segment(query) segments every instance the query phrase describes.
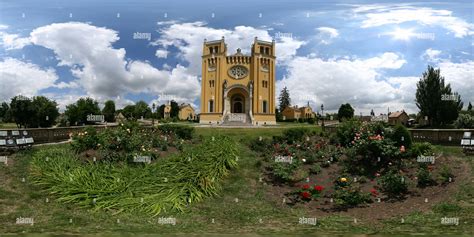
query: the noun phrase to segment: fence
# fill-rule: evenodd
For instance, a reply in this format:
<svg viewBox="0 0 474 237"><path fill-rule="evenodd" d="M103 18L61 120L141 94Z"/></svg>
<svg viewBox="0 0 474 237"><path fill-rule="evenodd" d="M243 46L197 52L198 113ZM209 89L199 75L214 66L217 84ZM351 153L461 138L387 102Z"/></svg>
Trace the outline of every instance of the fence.
<svg viewBox="0 0 474 237"><path fill-rule="evenodd" d="M460 145L461 140L463 136L464 132L470 132L474 135L474 129L408 129L414 142L429 142L433 144L448 145ZM335 133L337 130L337 126L326 126L325 131L329 133Z"/></svg>

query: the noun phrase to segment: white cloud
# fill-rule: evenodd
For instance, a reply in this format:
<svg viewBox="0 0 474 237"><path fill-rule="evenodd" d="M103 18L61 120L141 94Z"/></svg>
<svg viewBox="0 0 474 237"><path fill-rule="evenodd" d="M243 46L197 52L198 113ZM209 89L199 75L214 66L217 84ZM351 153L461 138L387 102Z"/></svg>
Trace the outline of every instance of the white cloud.
<svg viewBox="0 0 474 237"><path fill-rule="evenodd" d="M405 88L409 85L414 83L413 77L403 80L400 79L383 80L380 70L387 69L399 69L407 62L400 56L391 52L387 52L379 56L366 59L348 59L326 60L319 58L297 57L288 64L288 74L282 80L277 82L277 92L286 85L290 91L292 104L299 105L304 105L309 101L313 108L318 108L323 103L328 111L336 111L342 103L350 103L360 111L367 113L372 108L381 112L387 111L387 107L410 110L408 102L410 99Z"/></svg>
<svg viewBox="0 0 474 237"><path fill-rule="evenodd" d="M53 86L55 82L58 78L54 69L42 69L37 65L12 58L7 58L0 62L0 100L9 100L10 98L19 94L27 96L32 96L37 95L40 90Z"/></svg>
<svg viewBox="0 0 474 237"><path fill-rule="evenodd" d="M199 89L199 83L197 77L179 77L187 70L178 65L174 70L160 70L154 67L150 63L136 60L125 60L126 52L123 48L117 49L112 47L112 44L119 40L118 33L113 30L78 22L69 22L67 23L57 23L37 28L31 32L31 39L33 43L53 50L61 65L70 66L72 74L79 80L68 83L60 83L55 87L74 87L76 83L86 90L88 96L92 96L100 101L111 98L122 97L128 93L156 93L172 91L187 102L196 100L195 96ZM196 91L191 93L188 88Z"/></svg>
<svg viewBox="0 0 474 237"><path fill-rule="evenodd" d="M417 7L405 5L401 5L397 6L393 5L372 5L366 6L358 7L353 10L355 14L361 14L365 16L361 26L363 28L376 27L391 24L400 24L406 22L416 22L422 25L442 27L453 33L455 37L461 38L470 35L474 28L473 24L467 22L460 18L453 16L451 11L447 10L437 10L425 7Z"/></svg>
<svg viewBox="0 0 474 237"><path fill-rule="evenodd" d="M167 48L172 46L178 48L178 57L190 63L189 72L198 76L201 72L201 62L200 58L202 53L202 48L204 39L211 40L218 40L224 37L228 47L227 52L231 54L235 53L237 48L242 48L242 53L249 54L255 36L262 40L271 41L272 38L266 29L259 29L247 26L237 26L230 30L226 29L220 29L209 27L203 22L179 23L175 23L167 24L159 30L161 37L151 44ZM306 43L292 37L280 37L276 39L277 57L278 62L285 62L296 55L296 50Z"/></svg>
<svg viewBox="0 0 474 237"><path fill-rule="evenodd" d="M429 62L438 62L440 60L439 56L440 56L442 52L441 50L437 50L430 48L426 50L425 51L421 56L421 58Z"/></svg>
<svg viewBox="0 0 474 237"><path fill-rule="evenodd" d="M456 63L444 61L437 65L440 69L441 75L445 77L445 82L451 84L453 91L457 92L461 95L461 99L467 104L469 101L474 102L474 61L469 61L460 63Z"/></svg>
<svg viewBox="0 0 474 237"><path fill-rule="evenodd" d="M1 25L0 23L0 44L7 50L20 49L27 45L31 43L30 39L27 37L20 37L20 35L16 34L10 34L6 32L3 31L9 28L7 25Z"/></svg>
<svg viewBox="0 0 474 237"><path fill-rule="evenodd" d="M158 49L157 51L156 49L155 55L156 57L161 58L167 58L168 54L168 51L163 49Z"/></svg>
<svg viewBox="0 0 474 237"><path fill-rule="evenodd" d="M319 41L320 44L327 44L325 45L332 43L332 40L338 37L339 35L339 33L337 29L329 27L319 27L315 29L319 32L316 37Z"/></svg>

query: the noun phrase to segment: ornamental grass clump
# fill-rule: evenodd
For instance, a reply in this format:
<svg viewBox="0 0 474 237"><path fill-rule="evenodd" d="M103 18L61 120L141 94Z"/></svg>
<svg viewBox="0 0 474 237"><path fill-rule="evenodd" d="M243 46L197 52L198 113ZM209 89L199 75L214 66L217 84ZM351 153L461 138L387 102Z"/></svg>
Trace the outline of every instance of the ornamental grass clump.
<svg viewBox="0 0 474 237"><path fill-rule="evenodd" d="M220 183L230 170L238 165L236 157L237 151L236 146L230 138L223 136L214 139L206 138L202 144L184 149L182 153L173 156L147 165L133 165L128 163L94 162L83 163L79 159L78 155L66 146L46 148L35 153L31 165L31 171L33 182L43 188L49 193L57 197L59 201L66 203L73 203L83 207L95 210L110 210L114 212L144 212L150 215L157 215L162 212L171 210L176 211L184 211L189 204L200 201L206 198L217 194L221 187Z"/></svg>

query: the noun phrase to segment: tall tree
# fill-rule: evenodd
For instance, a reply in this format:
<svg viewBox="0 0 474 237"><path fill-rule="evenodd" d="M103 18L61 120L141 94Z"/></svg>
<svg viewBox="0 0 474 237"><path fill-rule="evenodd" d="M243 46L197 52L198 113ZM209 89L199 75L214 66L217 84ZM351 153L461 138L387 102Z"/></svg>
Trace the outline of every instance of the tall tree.
<svg viewBox="0 0 474 237"><path fill-rule="evenodd" d="M178 103L173 100L170 103L171 107L170 116L172 118L177 118L179 114L179 107Z"/></svg>
<svg viewBox="0 0 474 237"><path fill-rule="evenodd" d="M354 115L354 110L350 104L348 103L341 105L338 111L337 118L338 116L339 121L342 121L344 119L349 119L353 117Z"/></svg>
<svg viewBox="0 0 474 237"><path fill-rule="evenodd" d="M135 109L134 116L135 118L140 119L141 117L146 118L151 118L152 112L150 108L146 102L142 101L138 101L135 105Z"/></svg>
<svg viewBox="0 0 474 237"><path fill-rule="evenodd" d="M109 100L105 102L104 107L102 110L102 114L104 115L105 119L105 121L110 122L114 122L115 120L115 102L111 100Z"/></svg>
<svg viewBox="0 0 474 237"><path fill-rule="evenodd" d="M287 107L291 106L291 100L290 96L289 91L285 86L281 91L279 97L279 111L282 112Z"/></svg>
<svg viewBox="0 0 474 237"><path fill-rule="evenodd" d="M135 105L128 105L124 107L122 111L123 115L128 119L136 118L135 115Z"/></svg>
<svg viewBox="0 0 474 237"><path fill-rule="evenodd" d="M470 101L467 108L467 111L472 111L472 105Z"/></svg>
<svg viewBox="0 0 474 237"><path fill-rule="evenodd" d="M66 106L65 116L66 115L67 116L70 123L72 125L79 124L77 125L84 124L91 124L95 122L91 121L87 121L87 115L100 115L101 113L98 103L98 102L91 98L87 97L88 98L80 98L76 103Z"/></svg>
<svg viewBox="0 0 474 237"><path fill-rule="evenodd" d="M458 116L463 104L459 95L452 91L450 84L445 85L444 77L441 76L440 69L435 69L429 65L427 69L422 75L422 76L417 84L416 99L416 104L420 111L421 116L423 117L427 116L429 125L434 126L444 125L452 123Z"/></svg>
<svg viewBox="0 0 474 237"><path fill-rule="evenodd" d="M34 108L33 108L31 99L27 97L19 95L20 96L16 96L11 99L10 108L12 119L14 120L18 127L28 127L31 121L31 116L35 114Z"/></svg>
<svg viewBox="0 0 474 237"><path fill-rule="evenodd" d="M55 101L51 100L46 97L42 96L33 97L32 104L34 111L35 111L33 116L31 116L31 120L30 125L33 127L50 127L56 124L56 120L59 115L58 105Z"/></svg>
<svg viewBox="0 0 474 237"><path fill-rule="evenodd" d="M3 122L10 122L11 120L10 111L10 107L8 103L7 102L3 102L0 106L0 121Z"/></svg>

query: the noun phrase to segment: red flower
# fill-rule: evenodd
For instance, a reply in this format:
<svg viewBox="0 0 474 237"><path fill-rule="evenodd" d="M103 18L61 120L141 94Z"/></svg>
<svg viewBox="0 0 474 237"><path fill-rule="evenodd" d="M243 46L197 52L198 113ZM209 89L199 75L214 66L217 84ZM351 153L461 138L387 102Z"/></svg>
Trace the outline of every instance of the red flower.
<svg viewBox="0 0 474 237"><path fill-rule="evenodd" d="M319 192L320 192L325 188L321 187L323 186L318 185L314 186L314 189Z"/></svg>
<svg viewBox="0 0 474 237"><path fill-rule="evenodd" d="M301 193L302 198L307 199L308 199L312 196L311 195L309 192L305 191Z"/></svg>
<svg viewBox="0 0 474 237"><path fill-rule="evenodd" d="M373 197L374 195L374 197L378 195L378 194L377 190L373 189L370 190L372 191L370 191L372 195Z"/></svg>
<svg viewBox="0 0 474 237"><path fill-rule="evenodd" d="M306 184L301 187L306 190L310 188L310 185L308 184Z"/></svg>

